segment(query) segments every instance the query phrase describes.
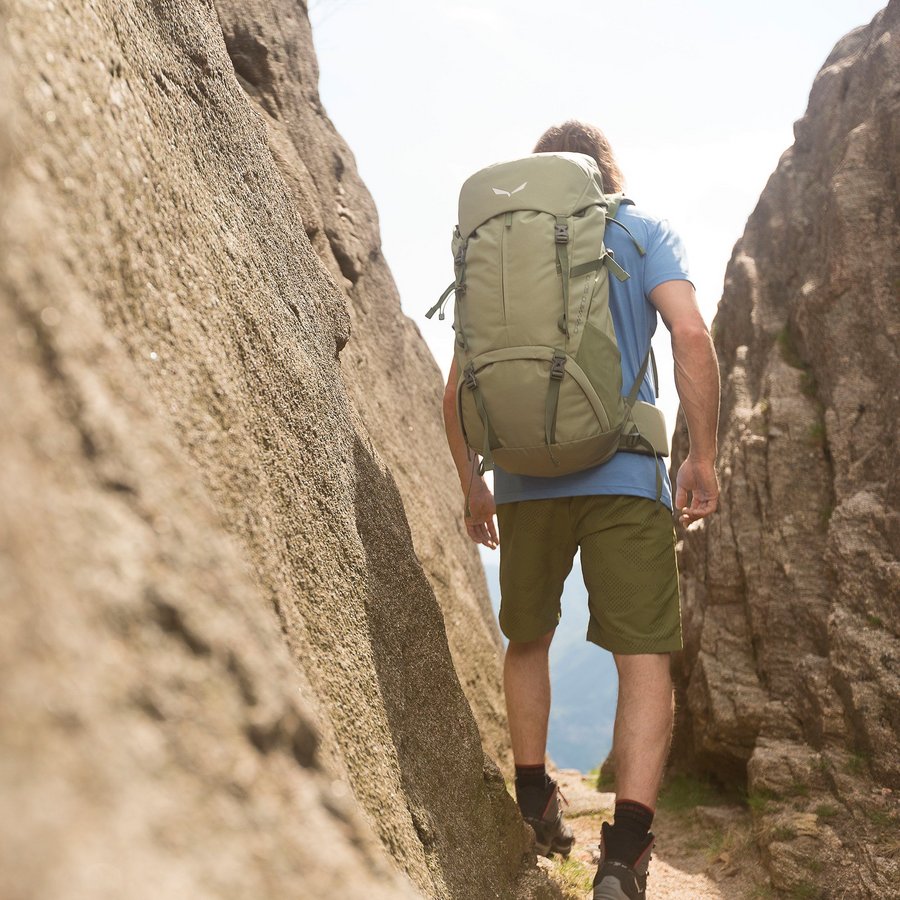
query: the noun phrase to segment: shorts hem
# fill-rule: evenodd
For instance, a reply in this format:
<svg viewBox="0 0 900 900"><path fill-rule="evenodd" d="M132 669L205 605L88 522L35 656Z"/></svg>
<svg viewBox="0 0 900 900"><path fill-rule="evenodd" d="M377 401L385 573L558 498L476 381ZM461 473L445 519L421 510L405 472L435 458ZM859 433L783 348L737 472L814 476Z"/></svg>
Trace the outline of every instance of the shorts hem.
<svg viewBox="0 0 900 900"><path fill-rule="evenodd" d="M606 637L589 628L585 639L615 654L626 655L655 654L676 652L684 649L683 638L681 634L651 642L644 641L638 642Z"/></svg>
<svg viewBox="0 0 900 900"><path fill-rule="evenodd" d="M502 622L498 622L501 631L508 641L522 643L532 641L544 636L559 625L559 619L557 619L545 627L538 628L532 633L528 632L527 636L523 636L519 633L513 634L505 628Z"/></svg>

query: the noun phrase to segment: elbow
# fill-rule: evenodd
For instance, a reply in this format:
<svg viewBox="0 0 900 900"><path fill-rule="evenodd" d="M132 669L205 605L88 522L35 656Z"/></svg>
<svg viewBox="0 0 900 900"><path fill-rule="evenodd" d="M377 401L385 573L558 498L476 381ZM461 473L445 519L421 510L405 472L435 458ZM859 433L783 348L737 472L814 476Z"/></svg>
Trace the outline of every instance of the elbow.
<svg viewBox="0 0 900 900"><path fill-rule="evenodd" d="M685 344L692 345L701 342L706 343L711 341L711 337L708 329L705 323L700 319L679 323L671 328L671 336L673 344Z"/></svg>

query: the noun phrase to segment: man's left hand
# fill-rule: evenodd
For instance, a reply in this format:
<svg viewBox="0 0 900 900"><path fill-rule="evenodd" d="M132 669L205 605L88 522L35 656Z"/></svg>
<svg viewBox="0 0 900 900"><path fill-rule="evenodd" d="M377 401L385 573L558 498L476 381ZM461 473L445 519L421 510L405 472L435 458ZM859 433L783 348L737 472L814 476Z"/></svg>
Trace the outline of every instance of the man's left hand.
<svg viewBox="0 0 900 900"><path fill-rule="evenodd" d="M499 543L495 519L496 507L493 494L484 482L479 479L474 482L469 497L469 509L471 514L465 517L465 522L467 533L472 540L491 549L496 549Z"/></svg>

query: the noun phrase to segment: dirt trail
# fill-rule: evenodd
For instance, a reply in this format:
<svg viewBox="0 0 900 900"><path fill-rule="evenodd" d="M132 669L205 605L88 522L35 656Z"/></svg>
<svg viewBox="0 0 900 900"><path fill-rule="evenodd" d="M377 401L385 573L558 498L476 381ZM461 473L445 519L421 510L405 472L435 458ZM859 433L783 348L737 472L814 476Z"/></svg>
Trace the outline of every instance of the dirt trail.
<svg viewBox="0 0 900 900"><path fill-rule="evenodd" d="M647 896L648 900L761 900L775 897L751 836L749 812L738 805L715 805L680 808L663 804L656 817L653 828L657 840L650 868ZM615 794L597 792L592 780L575 770L561 770L555 776L568 803L566 815L576 834L576 845L569 859L539 860L541 864L560 885L569 900L585 900L590 897L591 884L596 868L602 821L612 819Z"/></svg>

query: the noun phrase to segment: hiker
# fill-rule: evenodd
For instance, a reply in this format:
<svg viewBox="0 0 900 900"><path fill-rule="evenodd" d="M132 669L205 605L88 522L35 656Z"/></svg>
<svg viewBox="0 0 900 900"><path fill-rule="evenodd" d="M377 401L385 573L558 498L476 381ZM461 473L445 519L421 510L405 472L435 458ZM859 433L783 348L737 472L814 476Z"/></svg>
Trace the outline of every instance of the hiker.
<svg viewBox="0 0 900 900"><path fill-rule="evenodd" d="M671 489L663 459L667 438L657 409L650 346L659 313L671 336L676 386L690 435L690 452L678 470L674 502L676 515L685 526L716 511L718 486L715 469L720 374L710 335L699 310L682 243L670 225L640 210L620 194L625 182L604 133L592 125L571 121L546 131L524 163L486 170L470 179L476 200L460 199L461 222L453 238L457 279L441 300L456 290L456 352L442 404L447 436L465 497L465 527L472 541L500 550L500 626L508 641L504 665L504 684L516 775L516 796L522 815L535 831L538 853L568 855L575 837L562 816L559 789L544 769L550 698L548 653L559 618L562 589L578 548L589 599L588 639L613 653L619 678L613 749L617 792L613 824L603 823L600 862L594 882L594 900L644 899L653 835L650 830L671 738L674 706L669 654L683 648ZM548 249L514 257L512 241L538 215L528 208L529 184L536 192L543 182L531 173L553 164L592 170L603 192L593 205L556 218L556 258L552 256L553 218L549 219ZM598 393L613 375L619 412L604 462L583 469L571 454L588 441L562 439L561 430L574 427L562 401L575 404L574 381L589 376ZM560 284L538 303L550 304L557 351L530 337L533 348L516 348L514 306L533 284ZM572 254L585 251L585 242L571 239L598 210L605 211L604 255L578 264ZM499 308L496 333L506 349L478 358L478 315L491 316ZM525 413L495 399L503 365L507 384L520 381ZM474 270L488 242L500 256L500 273L492 280ZM612 373L602 354L617 344L622 363ZM520 450L509 435L531 426L534 438L522 437ZM593 292L608 283L608 312ZM494 465L494 497L481 475ZM594 349L569 353L581 335ZM599 455L603 435L590 438ZM548 267L542 274L528 271L531 265Z"/></svg>

